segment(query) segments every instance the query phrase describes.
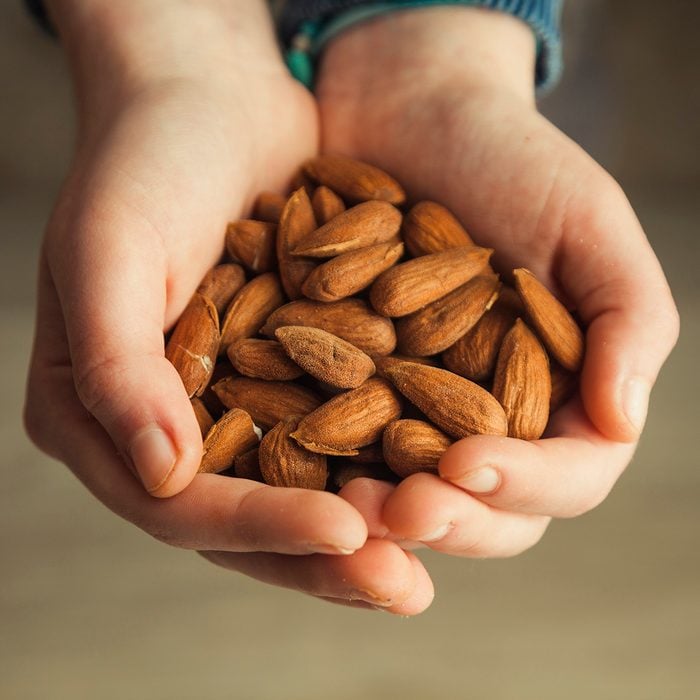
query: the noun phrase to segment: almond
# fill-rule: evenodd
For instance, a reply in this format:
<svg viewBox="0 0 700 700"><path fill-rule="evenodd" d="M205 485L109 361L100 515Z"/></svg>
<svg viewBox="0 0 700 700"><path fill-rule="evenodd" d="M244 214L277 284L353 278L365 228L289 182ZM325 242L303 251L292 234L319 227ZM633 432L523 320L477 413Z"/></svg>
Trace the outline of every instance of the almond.
<svg viewBox="0 0 700 700"><path fill-rule="evenodd" d="M307 161L303 167L304 173L321 185L325 185L345 199L353 201L384 200L397 205L402 204L405 200L405 193L396 180L383 171L376 167L346 156L326 154L318 156Z"/></svg>
<svg viewBox="0 0 700 700"><path fill-rule="evenodd" d="M469 246L423 256L395 266L380 275L371 286L370 301L377 312L385 316L398 317L407 315L446 295L480 273L486 268L492 250L473 246Z"/></svg>
<svg viewBox="0 0 700 700"><path fill-rule="evenodd" d="M260 470L266 483L273 486L280 486L324 490L328 475L327 463L325 455L311 452L305 449L289 436L298 427L299 417L290 417L280 422L265 435L260 444L259 453Z"/></svg>
<svg viewBox="0 0 700 700"><path fill-rule="evenodd" d="M375 365L369 356L350 343L326 331L316 328L301 326L282 326L275 331L275 335L290 358L312 376L335 387L344 388L355 388L359 386L375 372Z"/></svg>
<svg viewBox="0 0 700 700"><path fill-rule="evenodd" d="M273 223L253 220L240 220L228 224L225 240L226 249L232 259L242 263L245 267L257 274L275 269L275 239L277 226Z"/></svg>
<svg viewBox="0 0 700 700"><path fill-rule="evenodd" d="M391 385L383 379L371 378L358 388L334 397L301 420L297 429L292 433L292 437L308 450L331 455L349 455L356 454L358 449L377 441L386 425L400 416L401 410L401 403L397 394Z"/></svg>
<svg viewBox="0 0 700 700"><path fill-rule="evenodd" d="M343 488L351 481L358 478L367 478L376 480L391 481L396 481L396 475L382 463L370 464L350 462L341 462L343 463L333 465L332 476L333 485L339 490Z"/></svg>
<svg viewBox="0 0 700 700"><path fill-rule="evenodd" d="M411 419L402 419L391 422L385 429L383 435L383 453L385 461L395 474L403 478L418 472L437 472L438 463L443 453L453 443L452 439L430 424L424 421Z"/></svg>
<svg viewBox="0 0 700 700"><path fill-rule="evenodd" d="M492 375L503 339L512 326L519 313L524 311L516 292L508 287L501 287L498 298L493 305L470 331L459 339L442 354L442 360L446 368L453 372L476 382L483 381Z"/></svg>
<svg viewBox="0 0 700 700"><path fill-rule="evenodd" d="M304 300L295 301L282 306L269 316L261 331L265 336L274 337L275 330L282 326L298 325L319 328L340 337L371 356L390 354L396 345L396 337L393 325L390 320L382 317L373 312L364 301L357 299L345 299L335 302L327 303Z"/></svg>
<svg viewBox="0 0 700 700"><path fill-rule="evenodd" d="M253 216L255 219L273 223L278 223L287 200L287 197L278 193L265 191L260 193L256 199L253 209Z"/></svg>
<svg viewBox="0 0 700 700"><path fill-rule="evenodd" d="M303 295L316 300L326 302L335 301L350 296L362 290L371 284L379 274L390 268L403 255L403 242L389 241L342 254L318 266L311 272L302 286Z"/></svg>
<svg viewBox="0 0 700 700"><path fill-rule="evenodd" d="M226 413L214 424L205 437L203 445L203 456L198 472L209 473L219 473L233 466L234 458L238 455L242 454L258 444L259 438L250 415L242 410L234 408Z"/></svg>
<svg viewBox="0 0 700 700"><path fill-rule="evenodd" d="M383 462L383 450L381 442L377 442L358 449L357 454L346 457L351 463L372 464L379 464Z"/></svg>
<svg viewBox="0 0 700 700"><path fill-rule="evenodd" d="M273 273L266 273L254 278L243 287L232 300L225 314L221 333L220 354L225 353L229 345L237 340L250 337L256 334L265 320L272 312L283 304L284 298L278 276Z"/></svg>
<svg viewBox="0 0 700 700"><path fill-rule="evenodd" d="M201 395L205 390L214 369L219 341L219 324L217 311L212 301L198 293L195 293L179 319L165 349L165 356L173 365L179 374L189 397Z"/></svg>
<svg viewBox="0 0 700 700"><path fill-rule="evenodd" d="M241 408L250 414L254 422L264 430L268 430L281 420L290 415L305 415L315 410L322 402L319 396L309 389L291 382L269 381L244 377L231 377L222 380L213 386L213 390L227 408Z"/></svg>
<svg viewBox="0 0 700 700"><path fill-rule="evenodd" d="M308 274L312 271L317 263L313 260L291 255L291 251L307 236L317 228L316 222L309 196L304 188L300 187L290 197L283 210L277 232L277 244L276 249L280 276L284 290L290 299L297 299L302 296L301 287Z"/></svg>
<svg viewBox="0 0 700 700"><path fill-rule="evenodd" d="M520 268L513 271L516 287L534 327L545 346L552 356L564 369L574 372L579 370L583 361L584 345L583 333L574 319L564 306L553 295L530 271L524 268Z"/></svg>
<svg viewBox="0 0 700 700"><path fill-rule="evenodd" d="M291 360L280 343L276 341L253 338L247 338L236 341L228 347L227 354L234 368L244 376L261 379L282 381L296 379L304 374L304 370Z"/></svg>
<svg viewBox="0 0 700 700"><path fill-rule="evenodd" d="M505 337L500 350L496 367L492 392L504 409L508 420L508 436L528 440L539 439L544 430L548 421L551 390L551 382L548 358L537 338L521 319L517 319L514 325Z"/></svg>
<svg viewBox="0 0 700 700"><path fill-rule="evenodd" d="M435 202L429 201L422 201L414 205L404 219L402 230L403 239L412 258L460 247L474 245L473 241L454 215L445 207Z"/></svg>
<svg viewBox="0 0 700 700"><path fill-rule="evenodd" d="M210 299L217 309L217 314L221 317L232 299L245 283L245 274L242 267L235 263L216 265L205 276L196 291L202 295Z"/></svg>
<svg viewBox="0 0 700 700"><path fill-rule="evenodd" d="M422 364L430 366L437 367L438 365L434 358L426 357L415 357L394 353L388 356L384 356L374 357L373 360L375 364L377 376L387 378L384 372L384 368L390 366L395 365L400 361Z"/></svg>
<svg viewBox="0 0 700 700"><path fill-rule="evenodd" d="M550 362L551 387L550 408L550 413L553 413L566 403L574 394L578 386L578 375L563 369L561 366L554 362Z"/></svg>
<svg viewBox="0 0 700 700"><path fill-rule="evenodd" d="M330 257L378 243L385 242L395 237L401 226L401 213L391 204L381 201L372 201L359 204L339 214L301 240L292 250L294 256Z"/></svg>
<svg viewBox="0 0 700 700"><path fill-rule="evenodd" d="M260 482L264 481L259 465L259 448L256 447L234 458L234 472L236 477Z"/></svg>
<svg viewBox="0 0 700 700"><path fill-rule="evenodd" d="M192 407L203 438L204 438L214 424L215 422L205 405L199 398L195 397L191 399Z"/></svg>
<svg viewBox="0 0 700 700"><path fill-rule="evenodd" d="M343 212L346 208L344 203L340 197L328 187L321 185L315 190L311 199L312 205L316 220L319 225L323 225L339 214Z"/></svg>
<svg viewBox="0 0 700 700"><path fill-rule="evenodd" d="M416 406L437 426L449 435L457 439L476 434L507 435L507 420L503 409L499 403L489 392L472 382L446 370L415 363L393 360L383 366L382 371L405 397Z"/></svg>
<svg viewBox="0 0 700 700"><path fill-rule="evenodd" d="M476 277L452 292L414 313L399 319L396 324L396 330L399 350L409 355L426 356L434 355L447 349L472 328L495 301L498 295L500 283L497 275L491 274Z"/></svg>

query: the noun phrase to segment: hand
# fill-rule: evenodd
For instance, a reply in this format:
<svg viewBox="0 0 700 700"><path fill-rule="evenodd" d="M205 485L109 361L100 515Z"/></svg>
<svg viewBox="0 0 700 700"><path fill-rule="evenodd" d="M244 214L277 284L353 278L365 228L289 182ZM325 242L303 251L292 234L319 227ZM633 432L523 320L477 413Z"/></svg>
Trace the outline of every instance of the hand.
<svg viewBox="0 0 700 700"><path fill-rule="evenodd" d="M495 265L504 271L524 265L576 307L586 327L586 353L580 395L553 416L546 437L534 442L483 436L461 439L442 457L438 475L416 474L393 489L384 484L351 482L341 494L365 514L371 536L420 541L437 550L464 556L504 556L519 553L539 540L552 517L576 517L601 503L630 460L645 420L649 393L660 368L678 338L678 316L663 273L623 192L609 175L535 110L532 82L535 44L529 28L505 14L461 7L400 11L346 31L327 48L318 83L323 150L347 153L384 167L404 184L414 199L435 199L453 210L479 244L496 249Z"/></svg>
<svg viewBox="0 0 700 700"><path fill-rule="evenodd" d="M155 3L91 1L54 3L51 7L72 64L78 94L80 127L76 157L48 226L41 256L36 333L25 408L27 432L44 451L67 464L88 489L111 509L166 543L199 550L209 559L262 580L342 602L381 606L406 614L424 608L432 595L429 579L418 561L391 542L369 542L363 518L347 502L331 494L269 487L249 481L196 473L203 444L181 380L164 356L163 333L180 314L204 273L221 255L226 221L241 216L261 189L283 189L300 161L316 152L317 113L311 96L290 78L279 57L264 2Z"/></svg>

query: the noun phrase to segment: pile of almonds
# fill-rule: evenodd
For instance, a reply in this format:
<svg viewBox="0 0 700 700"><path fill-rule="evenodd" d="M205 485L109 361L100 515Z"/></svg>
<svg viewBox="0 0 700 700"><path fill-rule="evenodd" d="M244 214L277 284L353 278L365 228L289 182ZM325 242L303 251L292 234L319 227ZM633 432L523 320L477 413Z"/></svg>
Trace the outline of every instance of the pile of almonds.
<svg viewBox="0 0 700 700"><path fill-rule="evenodd" d="M305 162L297 178L298 188L289 197L263 192L255 203L254 218L229 224L225 244L230 260L213 268L205 277L170 336L165 353L182 377L205 441L200 472L222 472L279 486L337 490L355 476L396 480L419 471L436 471L440 456L453 441L474 434L504 435L529 440L541 437L551 413L574 392L583 356L583 333L569 312L526 268L507 271L508 287L490 265L492 250L477 246L454 216L437 202L421 201L403 215L404 191L392 177L375 167L340 155L322 155Z"/></svg>

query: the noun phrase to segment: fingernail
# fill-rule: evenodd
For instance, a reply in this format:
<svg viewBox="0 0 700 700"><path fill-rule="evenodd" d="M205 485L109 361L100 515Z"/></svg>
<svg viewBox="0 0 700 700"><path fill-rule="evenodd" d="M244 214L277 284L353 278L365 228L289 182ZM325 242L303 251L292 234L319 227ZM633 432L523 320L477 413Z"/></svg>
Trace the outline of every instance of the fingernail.
<svg viewBox="0 0 700 700"><path fill-rule="evenodd" d="M486 466L467 473L465 476L460 478L458 482L461 487L471 492L482 494L493 492L498 486L500 482L500 476L498 471L494 467Z"/></svg>
<svg viewBox="0 0 700 700"><path fill-rule="evenodd" d="M362 589L355 589L350 594L350 599L359 600L369 603L379 608L391 606L394 602L390 599L382 599L371 591Z"/></svg>
<svg viewBox="0 0 700 700"><path fill-rule="evenodd" d="M627 381L623 391L623 409L628 421L639 434L642 431L647 415L650 390L650 385L643 377L636 376L631 378Z"/></svg>
<svg viewBox="0 0 700 700"><path fill-rule="evenodd" d="M153 492L163 485L172 471L176 461L177 455L171 440L167 434L158 426L152 425L142 430L133 438L128 451L130 457L141 481L148 492Z"/></svg>
<svg viewBox="0 0 700 700"><path fill-rule="evenodd" d="M434 542L442 539L448 532L452 527L452 523L448 523L438 527L433 531L424 536L417 538L420 542L428 543L429 542Z"/></svg>
<svg viewBox="0 0 700 700"><path fill-rule="evenodd" d="M332 544L318 543L309 543L309 548L311 553L315 553L335 555L348 555L352 554L357 550Z"/></svg>

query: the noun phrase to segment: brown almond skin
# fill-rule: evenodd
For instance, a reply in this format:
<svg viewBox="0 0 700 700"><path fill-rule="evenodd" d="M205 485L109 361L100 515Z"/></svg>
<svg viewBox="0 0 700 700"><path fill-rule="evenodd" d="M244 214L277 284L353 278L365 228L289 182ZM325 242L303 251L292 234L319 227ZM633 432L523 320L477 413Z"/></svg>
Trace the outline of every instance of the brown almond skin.
<svg viewBox="0 0 700 700"><path fill-rule="evenodd" d="M442 352L452 345L473 327L496 300L499 291L500 283L496 274L478 276L447 295L414 313L399 319L396 323L396 330L399 350L407 355L428 356Z"/></svg>
<svg viewBox="0 0 700 700"><path fill-rule="evenodd" d="M291 251L307 236L317 229L317 224L309 196L304 187L299 187L290 197L282 212L277 232L276 250L280 277L284 290L289 298L293 300L302 297L301 287L304 281L316 265L316 260L292 255Z"/></svg>
<svg viewBox="0 0 700 700"><path fill-rule="evenodd" d="M397 481L396 475L382 462L376 463L359 463L348 461L333 465L331 473L332 482L335 489L339 490L343 488L351 481L358 478L366 478L393 482ZM349 460L354 459L349 456Z"/></svg>
<svg viewBox="0 0 700 700"><path fill-rule="evenodd" d="M346 208L344 203L340 197L328 187L321 185L315 190L311 199L312 205L316 220L319 226L323 225L339 214L343 212Z"/></svg>
<svg viewBox="0 0 700 700"><path fill-rule="evenodd" d="M328 475L328 470L326 456L306 450L290 437L290 433L296 430L299 422L299 417L290 417L280 422L267 433L261 441L258 455L260 470L265 482L272 486L289 487L324 490Z"/></svg>
<svg viewBox="0 0 700 700"><path fill-rule="evenodd" d="M230 302L235 295L246 283L244 269L236 263L226 263L214 267L205 275L196 291L200 294L210 299L215 306L219 317L223 315Z"/></svg>
<svg viewBox="0 0 700 700"><path fill-rule="evenodd" d="M292 437L309 451L332 455L352 455L357 453L358 449L378 441L386 425L400 416L402 406L398 394L387 380L377 378L371 378L358 388L336 396L302 419Z"/></svg>
<svg viewBox="0 0 700 700"><path fill-rule="evenodd" d="M253 218L259 220L277 224L281 217L282 212L287 201L287 197L276 192L263 191L257 197L253 209Z"/></svg>
<svg viewBox="0 0 700 700"><path fill-rule="evenodd" d="M225 239L226 250L232 259L241 263L248 269L257 274L271 271L276 268L275 249L275 243L277 226L273 223L253 220L240 220L228 224Z"/></svg>
<svg viewBox="0 0 700 700"><path fill-rule="evenodd" d="M404 219L402 229L402 236L409 254L414 258L459 247L474 245L473 241L467 232L452 213L445 207L435 202L429 201L421 201L412 207Z"/></svg>
<svg viewBox="0 0 700 700"><path fill-rule="evenodd" d="M493 384L492 393L504 408L508 421L508 436L528 440L536 440L541 436L547 425L551 392L551 380L548 356L534 334L521 319L517 319L512 328L504 338L499 354Z"/></svg>
<svg viewBox="0 0 700 700"><path fill-rule="evenodd" d="M212 387L222 403L228 408L241 408L250 414L255 424L267 430L289 415L307 415L321 405L322 400L315 392L292 382L269 381L244 377L230 377L222 380Z"/></svg>
<svg viewBox="0 0 700 700"><path fill-rule="evenodd" d="M430 472L437 473L438 463L443 453L453 443L452 439L430 424L424 421L412 419L400 419L391 423L385 428L382 441L384 458L387 464L398 476L405 478L417 472Z"/></svg>
<svg viewBox="0 0 700 700"><path fill-rule="evenodd" d="M443 352L442 361L446 368L453 372L476 382L484 381L492 375L495 368L499 350L503 339L512 326L518 315L523 313L523 307L516 292L508 287L501 287L498 298L493 305L481 318L474 327Z"/></svg>
<svg viewBox="0 0 700 700"><path fill-rule="evenodd" d="M393 360L383 366L382 371L405 397L421 410L435 425L451 436L458 439L471 435L482 434L506 436L508 427L504 410L498 402L489 392L472 382L446 370L421 364Z"/></svg>
<svg viewBox="0 0 700 700"><path fill-rule="evenodd" d="M375 366L371 358L356 347L339 337L320 329L302 326L282 326L275 331L276 337L291 360L315 378L332 386L340 388L355 388L359 386L375 372Z"/></svg>
<svg viewBox="0 0 700 700"><path fill-rule="evenodd" d="M356 202L371 200L383 200L396 205L402 204L405 200L405 193L397 181L379 168L345 156L334 154L325 154L313 158L305 162L303 166L303 171L306 175L319 184L330 188L344 199Z"/></svg>
<svg viewBox="0 0 700 700"><path fill-rule="evenodd" d="M379 243L385 242L395 237L400 229L402 216L399 210L389 203L381 201L372 201L359 204L339 214L302 239L292 250L294 256L331 257Z"/></svg>
<svg viewBox="0 0 700 700"><path fill-rule="evenodd" d="M383 450L381 442L377 442L358 449L357 454L346 457L351 463L369 464L380 464L383 460Z"/></svg>
<svg viewBox="0 0 700 700"><path fill-rule="evenodd" d="M234 368L241 374L248 377L279 381L284 381L296 379L304 374L304 370L289 357L280 343L276 341L256 338L247 338L236 341L228 347L227 354Z"/></svg>
<svg viewBox="0 0 700 700"><path fill-rule="evenodd" d="M319 328L340 337L371 356L390 354L396 346L396 335L391 321L375 313L363 300L352 298L329 303L307 300L298 300L282 306L269 316L261 331L263 335L273 338L276 330L282 326L298 325Z"/></svg>
<svg viewBox="0 0 700 700"><path fill-rule="evenodd" d="M250 415L243 410L233 408L225 413L212 427L207 434L203 443L203 456L199 469L199 473L219 473L233 466L235 457L258 445L258 438Z"/></svg>
<svg viewBox="0 0 700 700"><path fill-rule="evenodd" d="M224 354L230 344L240 339L254 336L270 314L284 303L284 296L278 276L274 273L266 273L252 279L235 296L227 309L222 326L219 353Z"/></svg>
<svg viewBox="0 0 700 700"><path fill-rule="evenodd" d="M199 293L195 293L180 317L165 348L165 356L174 366L181 378L189 398L201 395L205 390L214 370L219 339L219 323L217 311L212 301Z"/></svg>
<svg viewBox="0 0 700 700"><path fill-rule="evenodd" d="M584 350L584 340L583 333L574 319L568 311L540 281L528 269L520 268L513 271L515 286L536 332L553 358L565 369L576 373L582 366Z"/></svg>
<svg viewBox="0 0 700 700"><path fill-rule="evenodd" d="M200 398L195 397L190 400L201 433L203 438L205 437L215 422L205 405Z"/></svg>
<svg viewBox="0 0 700 700"><path fill-rule="evenodd" d="M550 362L551 389L550 406L550 414L556 411L568 401L575 393L578 387L578 375L564 369L555 362Z"/></svg>
<svg viewBox="0 0 700 700"><path fill-rule="evenodd" d="M383 316L400 317L412 313L449 293L484 271L493 250L471 246L466 246L413 259L395 266L380 275L371 286L370 301L375 310Z"/></svg>
<svg viewBox="0 0 700 700"><path fill-rule="evenodd" d="M404 247L402 242L389 241L339 255L316 267L309 275L302 286L302 291L305 296L319 301L332 302L353 295L369 286L380 274L391 267L403 254Z"/></svg>
<svg viewBox="0 0 700 700"><path fill-rule="evenodd" d="M234 472L236 477L260 482L264 481L259 465L259 448L256 447L234 458Z"/></svg>

